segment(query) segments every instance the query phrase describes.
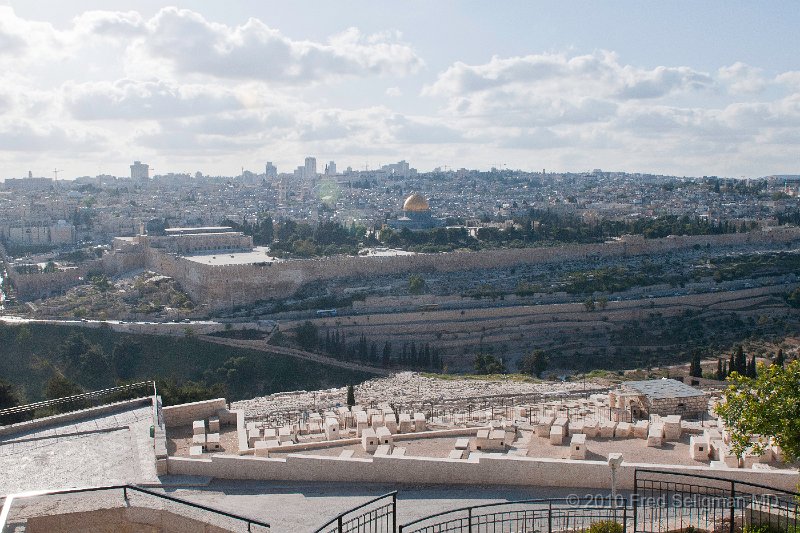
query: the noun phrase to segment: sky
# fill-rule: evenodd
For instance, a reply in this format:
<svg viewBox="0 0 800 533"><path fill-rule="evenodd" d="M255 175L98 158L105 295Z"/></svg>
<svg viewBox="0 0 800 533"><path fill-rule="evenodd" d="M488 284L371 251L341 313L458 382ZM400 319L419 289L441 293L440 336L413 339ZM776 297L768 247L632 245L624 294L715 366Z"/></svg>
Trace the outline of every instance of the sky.
<svg viewBox="0 0 800 533"><path fill-rule="evenodd" d="M0 179L33 175L64 178L98 174L127 175L133 159L150 164L154 174L181 172L237 176L242 168L261 173L267 160L289 173L309 155L317 157L319 169L333 159L340 170L372 168L404 159L422 172L436 167L497 168L578 172L595 169L678 175L757 176L800 173L800 12L797 2L681 1L552 1L449 1L189 2L176 6L150 1L0 1Z"/></svg>

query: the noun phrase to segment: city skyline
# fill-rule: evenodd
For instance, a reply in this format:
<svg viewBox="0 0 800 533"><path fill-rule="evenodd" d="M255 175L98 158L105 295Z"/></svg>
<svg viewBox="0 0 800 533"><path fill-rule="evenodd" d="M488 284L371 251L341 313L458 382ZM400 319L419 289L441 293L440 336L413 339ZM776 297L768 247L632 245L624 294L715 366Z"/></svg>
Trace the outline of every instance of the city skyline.
<svg viewBox="0 0 800 533"><path fill-rule="evenodd" d="M487 169L493 166L527 170L583 171L597 168L659 174L745 176L797 173L798 127L800 123L800 66L792 53L800 44L795 28L799 17L792 3L774 2L755 7L741 2L661 5L617 4L617 10L588 3L512 3L500 9L476 3L410 3L403 9L389 4L349 3L344 8L313 3L290 7L271 3L166 7L158 2L7 3L0 5L0 113L0 178L51 174L59 168L62 178L106 173L123 177L134 159L151 164L151 175L181 172L236 175L242 167L260 172L268 160L288 173L312 154L323 167L328 161L362 170L405 159L424 172L440 166Z"/></svg>

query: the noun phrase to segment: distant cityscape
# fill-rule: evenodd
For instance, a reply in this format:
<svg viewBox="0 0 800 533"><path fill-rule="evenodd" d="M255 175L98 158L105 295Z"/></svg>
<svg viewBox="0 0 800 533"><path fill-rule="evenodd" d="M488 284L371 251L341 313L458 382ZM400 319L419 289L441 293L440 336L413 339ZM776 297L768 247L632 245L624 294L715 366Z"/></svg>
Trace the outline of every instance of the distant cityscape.
<svg viewBox="0 0 800 533"><path fill-rule="evenodd" d="M431 227L439 224L501 227L532 209L570 215L590 224L602 220L622 221L673 215L694 217L711 222L755 223L761 226L776 224L778 217L797 208L800 175L776 175L755 179L722 178L717 176L683 177L597 170L586 172L533 172L493 168L489 171L437 168L430 172L419 172L404 160L369 170L354 170L351 166L340 172L335 161L326 162L320 173L316 158L308 157L291 172L282 172L271 162L267 162L262 173L243 169L239 176L174 173L153 175L148 164L137 160L130 165L130 176L83 176L70 180L33 176L7 178L0 189L0 236L11 246L64 246L86 241L105 244L115 237L136 235L142 226L157 218L172 227L216 226L224 220L253 223L267 212L275 220L290 219L312 223L330 221L379 229L387 224L400 229L408 219L402 203L413 192L425 200L435 220L424 223Z"/></svg>

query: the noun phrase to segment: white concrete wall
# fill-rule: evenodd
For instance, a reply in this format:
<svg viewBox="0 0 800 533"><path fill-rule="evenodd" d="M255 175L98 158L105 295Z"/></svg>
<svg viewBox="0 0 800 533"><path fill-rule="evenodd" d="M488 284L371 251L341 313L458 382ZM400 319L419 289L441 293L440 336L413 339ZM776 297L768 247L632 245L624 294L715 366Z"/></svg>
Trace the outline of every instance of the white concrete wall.
<svg viewBox="0 0 800 533"><path fill-rule="evenodd" d="M188 424L195 420L205 419L211 416L215 416L218 410L227 409L227 404L225 398L219 398L215 399L165 407L162 409L164 420L166 427L171 427Z"/></svg>
<svg viewBox="0 0 800 533"><path fill-rule="evenodd" d="M605 461L566 460L484 455L477 459L463 460L440 459L402 456L382 456L363 459L291 454L283 458L266 458L218 454L206 459L168 458L169 474L207 476L228 479L397 483L530 485L608 489L610 485L610 470ZM699 474L758 483L784 490L794 490L800 480L797 471L770 471L764 472L740 469L713 469L702 467L624 463L618 471L617 480L619 489L633 489L634 468L650 468L688 474Z"/></svg>

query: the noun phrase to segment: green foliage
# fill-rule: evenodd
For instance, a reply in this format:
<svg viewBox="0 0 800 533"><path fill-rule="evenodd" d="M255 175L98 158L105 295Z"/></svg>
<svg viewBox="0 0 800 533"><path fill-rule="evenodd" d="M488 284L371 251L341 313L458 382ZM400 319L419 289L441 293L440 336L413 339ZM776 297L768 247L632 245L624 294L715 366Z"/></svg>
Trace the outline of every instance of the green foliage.
<svg viewBox="0 0 800 533"><path fill-rule="evenodd" d="M409 277L408 287L409 285L409 292L412 294L421 294L425 291L426 285L425 280L419 275L414 274Z"/></svg>
<svg viewBox="0 0 800 533"><path fill-rule="evenodd" d="M549 362L547 357L542 350L537 350L524 356L520 364L520 371L525 374L531 375L537 377L541 377L541 374L547 369Z"/></svg>
<svg viewBox="0 0 800 533"><path fill-rule="evenodd" d="M751 436L760 435L764 438L774 437L777 444L782 448L787 460L792 461L800 458L800 374L800 361L794 360L784 368L777 365L765 366L760 364L756 378L747 377L735 372L729 376L731 384L724 394L724 402L719 404L716 409L717 413L724 421L731 434L732 449L736 455L740 456L751 447L755 453L761 453L767 443L763 440L751 443Z"/></svg>
<svg viewBox="0 0 800 533"><path fill-rule="evenodd" d="M692 358L690 364L689 375L693 377L702 377L701 356L698 351L693 351Z"/></svg>
<svg viewBox="0 0 800 533"><path fill-rule="evenodd" d="M356 403L355 396L354 387L351 383L347 387L347 394L346 403L349 408L352 408Z"/></svg>
<svg viewBox="0 0 800 533"><path fill-rule="evenodd" d="M474 365L475 373L480 375L491 374L504 374L506 371L504 364L501 360L492 355L480 353L475 356Z"/></svg>
<svg viewBox="0 0 800 533"><path fill-rule="evenodd" d="M586 533L624 533L625 529L622 524L613 520L601 520L591 524Z"/></svg>
<svg viewBox="0 0 800 533"><path fill-rule="evenodd" d="M0 410L18 406L22 404L22 402L16 386L4 380L0 379ZM0 424L5 425L20 422L30 418L26 413L19 413L17 414L8 415L4 417L0 417Z"/></svg>
<svg viewBox="0 0 800 533"><path fill-rule="evenodd" d="M142 381L152 379L172 380L179 384L191 382L207 387L218 385L224 387L226 396L231 401L287 390L309 390L343 386L348 383L358 383L368 378L368 374L323 365L286 356L208 343L196 337L171 337L118 333L110 330L35 324L23 326L0 326L0 374L24 393L26 402L42 401L47 383L56 371L85 390L111 387L122 381ZM91 352L93 357L100 352L107 354L103 379L99 381L92 376L93 369L82 367L81 355ZM22 329L30 335L28 342L20 343L14 341ZM62 352L63 345L70 354L69 360Z"/></svg>
<svg viewBox="0 0 800 533"><path fill-rule="evenodd" d="M179 384L173 379L167 380L158 380L156 383L157 390L162 399L162 403L166 406L212 399L225 396L225 389L223 385L218 383L210 386L199 382L189 381Z"/></svg>
<svg viewBox="0 0 800 533"><path fill-rule="evenodd" d="M794 308L800 308L800 288L796 288L787 295L786 298L788 305Z"/></svg>
<svg viewBox="0 0 800 533"><path fill-rule="evenodd" d="M47 383L44 391L46 399L50 400L62 398L81 394L85 392L79 385L65 377L62 373L56 371ZM58 404L50 408L51 413L61 413L89 407L89 402L85 400L78 400L67 403ZM50 414L48 413L36 413L39 414Z"/></svg>
<svg viewBox="0 0 800 533"><path fill-rule="evenodd" d="M309 351L316 349L318 342L318 329L316 325L309 321L305 321L304 323L296 328L295 337L298 344L304 349Z"/></svg>

